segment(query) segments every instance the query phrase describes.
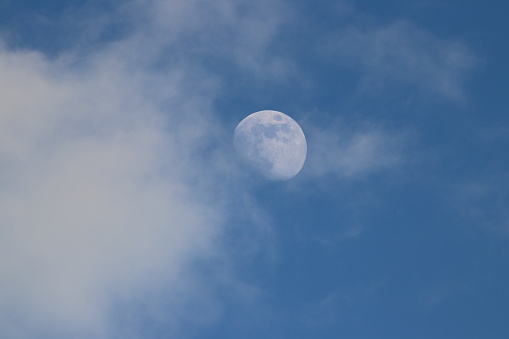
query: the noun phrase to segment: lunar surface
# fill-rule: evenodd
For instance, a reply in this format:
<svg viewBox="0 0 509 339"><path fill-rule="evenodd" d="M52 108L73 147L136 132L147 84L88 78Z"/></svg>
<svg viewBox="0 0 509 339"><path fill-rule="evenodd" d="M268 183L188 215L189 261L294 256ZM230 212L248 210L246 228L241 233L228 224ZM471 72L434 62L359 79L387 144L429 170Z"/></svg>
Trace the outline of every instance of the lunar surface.
<svg viewBox="0 0 509 339"><path fill-rule="evenodd" d="M239 157L246 165L260 175L270 180L287 180L298 174L303 166L306 158L307 150L307 145L304 133L298 124L292 118L278 111L265 110L251 114L241 121L236 128L234 134L234 146Z"/></svg>

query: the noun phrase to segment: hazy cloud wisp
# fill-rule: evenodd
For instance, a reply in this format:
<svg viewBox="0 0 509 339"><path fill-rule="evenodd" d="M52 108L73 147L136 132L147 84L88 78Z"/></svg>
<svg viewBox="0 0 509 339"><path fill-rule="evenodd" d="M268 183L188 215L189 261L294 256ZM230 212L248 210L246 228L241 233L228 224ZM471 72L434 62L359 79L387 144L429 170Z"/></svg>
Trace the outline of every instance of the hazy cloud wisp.
<svg viewBox="0 0 509 339"><path fill-rule="evenodd" d="M443 40L438 38L415 25L406 21L399 21L382 27L366 28L351 26L343 30L342 33L332 39L327 50L341 62L358 67L362 73L359 90L364 93L383 93L388 85L405 86L410 85L424 93L458 101L464 101L464 81L478 62L477 57L462 42Z"/></svg>

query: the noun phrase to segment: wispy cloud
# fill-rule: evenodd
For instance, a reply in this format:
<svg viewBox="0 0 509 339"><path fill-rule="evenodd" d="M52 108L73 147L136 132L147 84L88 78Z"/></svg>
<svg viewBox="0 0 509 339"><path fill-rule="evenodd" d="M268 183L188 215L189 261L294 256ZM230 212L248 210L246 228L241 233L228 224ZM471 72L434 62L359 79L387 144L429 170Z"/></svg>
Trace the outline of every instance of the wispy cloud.
<svg viewBox="0 0 509 339"><path fill-rule="evenodd" d="M465 82L473 68L479 61L471 50L459 41L441 39L412 23L407 21L398 21L384 26L370 26L351 25L332 37L328 45L325 49L328 55L347 65L357 68L362 74L359 89L363 94L376 93L386 93L387 89L398 88L402 89L408 86L426 94L462 102L465 98L464 88Z"/></svg>
<svg viewBox="0 0 509 339"><path fill-rule="evenodd" d="M306 126L306 131L308 142L308 155L303 174L315 177L332 175L342 179L356 178L377 172L401 164L404 160L404 136L391 133L375 126L349 128L339 123L335 123L326 127Z"/></svg>
<svg viewBox="0 0 509 339"><path fill-rule="evenodd" d="M146 46L145 53L156 52L157 57L181 63L195 62L195 66L200 65L210 65L209 71L225 63L232 64L240 69L261 77L281 77L286 75L293 69L289 60L284 60L270 49L274 41L274 37L281 25L288 19L286 14L288 10L280 1L261 1L254 4L248 4L235 0L224 0L211 3L203 0L183 1L156 1L146 1L147 15L141 22L146 28L141 43Z"/></svg>

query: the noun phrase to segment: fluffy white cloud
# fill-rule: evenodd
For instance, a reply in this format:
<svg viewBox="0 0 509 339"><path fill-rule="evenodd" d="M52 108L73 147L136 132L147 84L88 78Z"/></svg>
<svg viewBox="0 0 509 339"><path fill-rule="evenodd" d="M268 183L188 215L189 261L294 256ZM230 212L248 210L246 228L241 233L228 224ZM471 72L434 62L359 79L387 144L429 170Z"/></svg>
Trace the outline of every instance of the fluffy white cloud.
<svg viewBox="0 0 509 339"><path fill-rule="evenodd" d="M202 174L204 163L197 163L194 154L199 152L209 128L214 129L213 119L198 118L194 108L206 109L208 97L190 92L182 93L180 81L169 78L172 101L164 104L145 97L144 93L154 79L147 74L141 75L123 68L122 61L112 63L109 55L78 71L58 61L47 61L39 54L4 51L0 52L0 117L1 139L0 146L2 182L0 188L0 274L3 278L0 293L0 320L3 336L24 328L17 336L37 337L41 330L61 332L74 331L88 333L92 337L111 331L105 323L114 298L131 298L129 292L159 281L170 282L178 276L182 265L194 255L210 250L210 244L221 220L220 205L211 204L200 180L209 180Z"/></svg>
<svg viewBox="0 0 509 339"><path fill-rule="evenodd" d="M141 327L146 329L140 337L147 337L159 327L175 334L187 323L208 323L219 317L220 307L213 297L212 277L204 284L195 268L195 259L206 257L216 264L218 279L240 295L250 294L223 266L223 250L217 241L231 213L227 208L229 189L223 179L232 173L231 160L220 148L231 139L230 131L223 131L211 106L220 88L220 78L205 59L233 62L238 67L263 77L284 74L286 67L268 52L272 37L283 17L276 3L245 6L241 1L170 1L129 1L117 8L116 13L129 28L129 33L105 44L100 38L109 25L104 14L88 22L78 21L84 43L77 43L50 59L40 52L0 49L0 277L0 336L12 338L67 337L99 338L136 337ZM143 323L143 313L154 325L149 330ZM132 314L134 304L141 314Z"/></svg>
<svg viewBox="0 0 509 339"><path fill-rule="evenodd" d="M190 311L197 322L213 319L219 312L204 291L208 290L192 278L191 265L195 257L219 255L214 243L225 219L223 183L215 180L216 175L227 175L228 164L216 171L214 157L218 155L210 147L223 132L214 117L211 105L217 84L204 69L197 68L167 40L149 36L152 27L87 54L85 61L76 50L68 51L60 57L50 60L37 52L20 52L4 49L0 51L0 271L0 337L37 338L45 335L90 338L115 337L124 332L111 320L120 316L112 314L118 304L135 302L149 304L137 299L171 298L173 312L161 310L152 315L168 327L176 329L190 303L200 303L199 310ZM180 55L154 69L165 48ZM175 25L182 28L192 20L194 7ZM189 34L197 38L208 27L197 27ZM167 2L154 2L148 8L162 6ZM154 50L144 50L148 43Z"/></svg>

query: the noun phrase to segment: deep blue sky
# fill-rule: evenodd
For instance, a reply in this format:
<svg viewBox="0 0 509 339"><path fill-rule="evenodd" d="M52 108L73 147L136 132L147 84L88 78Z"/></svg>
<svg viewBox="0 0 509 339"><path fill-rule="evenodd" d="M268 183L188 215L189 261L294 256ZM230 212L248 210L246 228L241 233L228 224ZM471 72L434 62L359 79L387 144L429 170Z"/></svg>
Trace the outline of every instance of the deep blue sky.
<svg viewBox="0 0 509 339"><path fill-rule="evenodd" d="M221 215L213 223L214 235L205 236L208 250L190 248L175 262L156 265L142 264L134 274L119 273L120 278L98 278L93 290L101 292L106 332L99 333L63 315L74 306L56 306L49 326L21 306L39 303L38 294L0 306L0 324L20 319L7 334L39 338L113 338L127 333L144 338L506 338L509 331L509 212L509 120L508 116L509 50L507 42L509 4L502 1L266 1L250 4L234 0L223 0L211 5L205 1L57 1L0 1L0 34L3 44L2 59L14 60L34 51L48 68L28 67L32 63L5 63L0 101L20 92L30 102L31 88L10 87L8 68L62 81L64 88L101 88L101 75L119 62L112 88L132 78L141 98L126 106L152 108L168 123L161 135L173 136L170 144L183 149L185 161L173 160L156 167L173 173L157 181L190 188L190 202L177 193L179 202L202 211L210 209ZM242 172L232 155L231 139L236 124L249 114L264 109L279 110L295 118L308 138L308 158L301 173L290 181L271 183ZM77 136L102 136L103 127L89 127L107 123L111 131L124 130L124 120L143 124L154 117L138 111L124 118L121 104L98 103L99 111L118 110L110 121L89 117L85 104L103 91L91 91L88 97L71 96L84 111L61 140L72 144ZM0 152L1 174L13 168L29 169L36 165L12 158L9 150ZM23 205L16 192L22 185L9 187L6 173L0 188L2 201ZM152 283L119 287L116 295L114 285L147 272L154 275ZM64 116L53 120L63 124L74 114L66 100L54 104ZM8 240L13 228L30 222L12 222L3 211L6 226L0 229ZM26 112L15 105L0 107L0 114L20 117ZM173 265L184 272L166 281L157 274ZM141 217L132 222L135 230L155 221ZM170 218L169 223L178 230L186 226ZM131 255L117 255L120 263L129 262ZM172 294L186 287L178 303ZM27 264L2 260L5 267ZM121 90L112 102L130 96ZM0 253L5 258L17 255L8 249ZM9 300L7 290L0 292L0 300ZM30 116L17 124L40 121ZM29 275L22 275L13 284L22 284ZM33 181L43 186L46 177L40 176ZM37 210L45 211L45 204L34 203ZM40 134L52 140L52 131ZM156 175L148 170L141 178Z"/></svg>

